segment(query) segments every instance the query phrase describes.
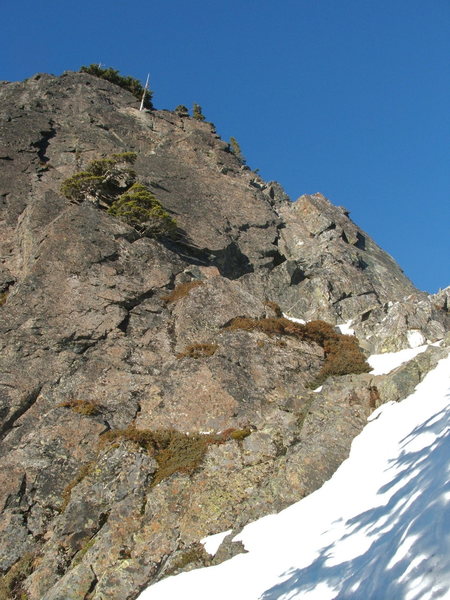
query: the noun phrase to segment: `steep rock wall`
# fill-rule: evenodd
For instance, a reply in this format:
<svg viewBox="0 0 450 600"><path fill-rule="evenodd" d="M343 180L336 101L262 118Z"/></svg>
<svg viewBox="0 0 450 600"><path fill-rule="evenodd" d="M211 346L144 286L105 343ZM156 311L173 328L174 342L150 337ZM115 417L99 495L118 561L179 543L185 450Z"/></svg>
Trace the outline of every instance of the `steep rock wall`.
<svg viewBox="0 0 450 600"><path fill-rule="evenodd" d="M318 488L346 456L351 442L384 392L389 400L397 387L363 374L329 379L319 394L309 388L325 362L321 346L292 336L225 328L234 317L274 317L279 309L266 301L278 302L286 313L309 320L321 318L337 324L351 319L362 343L372 348L402 344L414 330L435 341L448 327L448 293L431 299L414 288L391 258L350 221L344 209L332 206L322 195L304 196L292 205L278 184L266 183L240 163L210 125L166 111L139 111L137 101L126 91L87 74L67 73L58 78L42 74L22 83L1 84L0 199L0 340L1 362L0 401L0 510L0 568L9 586L5 596L25 593L30 600L104 599L133 600L143 586L180 569L219 560L240 549L226 544L215 559L199 551L198 541L206 535L243 526L248 521L281 508ZM125 151L137 152L136 173L176 220L180 231L177 239L148 239L90 202L72 202L60 194L60 183L94 159ZM160 478L162 457L143 440L160 430L185 433L175 452L187 461L173 471L166 451L166 478ZM206 432L219 436L195 462L193 440ZM197 283L176 299L169 297L182 283Z"/></svg>

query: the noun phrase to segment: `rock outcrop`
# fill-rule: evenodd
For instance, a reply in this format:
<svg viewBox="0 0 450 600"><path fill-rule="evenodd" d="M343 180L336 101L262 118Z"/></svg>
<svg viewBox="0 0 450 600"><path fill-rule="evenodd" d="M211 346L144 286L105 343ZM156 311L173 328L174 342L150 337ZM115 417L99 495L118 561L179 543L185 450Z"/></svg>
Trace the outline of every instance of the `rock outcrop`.
<svg viewBox="0 0 450 600"><path fill-rule="evenodd" d="M167 111L139 111L136 99L127 91L85 73L66 73L60 77L38 75L22 83L1 83L0 192L0 437L0 573L0 599L57 600L133 600L142 588L170 573L224 559L242 549L226 540L215 558L206 554L198 540L229 528L236 531L251 520L284 507L320 487L348 454L351 441L361 430L370 412L384 401L400 400L446 350L433 347L412 364L384 377L363 373L328 378L320 392L310 389L326 361L327 347L300 335L228 327L236 317L279 320L280 311L307 321L320 319L335 325L351 322L362 347L374 352L442 339L449 328L449 291L430 297L415 289L393 260L350 220L347 212L315 193L291 203L278 183L267 183L242 164L210 124ZM95 159L122 152L136 152L135 172L177 222L177 237L151 239L89 201L70 201L61 194L61 183Z"/></svg>

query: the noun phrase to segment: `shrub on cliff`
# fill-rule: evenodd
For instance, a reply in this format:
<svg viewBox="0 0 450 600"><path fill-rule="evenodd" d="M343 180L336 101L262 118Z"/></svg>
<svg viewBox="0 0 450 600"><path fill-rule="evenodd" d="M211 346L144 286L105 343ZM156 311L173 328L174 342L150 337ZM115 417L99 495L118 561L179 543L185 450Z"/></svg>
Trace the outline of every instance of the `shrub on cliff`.
<svg viewBox="0 0 450 600"><path fill-rule="evenodd" d="M84 200L87 197L95 197L100 190L103 179L103 177L93 175L87 171L81 171L66 179L61 186L61 192L66 198L80 202Z"/></svg>
<svg viewBox="0 0 450 600"><path fill-rule="evenodd" d="M129 76L124 76L120 75L119 71L110 67L104 68L96 64L92 64L88 66L83 66L80 68L80 72L85 73L104 79L129 91L139 100L141 100L145 90L144 108L151 109L153 108L152 101L152 91L144 88L138 80Z"/></svg>
<svg viewBox="0 0 450 600"><path fill-rule="evenodd" d="M97 202L108 204L108 199L112 198L134 183L136 179L136 172L129 166L135 162L137 155L132 152L121 153L113 154L107 158L97 159L90 162L85 170L77 173L63 181L61 188L61 192L66 198L80 202L87 199Z"/></svg>
<svg viewBox="0 0 450 600"><path fill-rule="evenodd" d="M150 191L147 187L139 183L134 183L128 191L120 195L118 199L113 202L108 210L108 213L122 220L139 231L151 236L156 237L163 235L170 235L174 233L176 229L176 224L174 220Z"/></svg>
<svg viewBox="0 0 450 600"><path fill-rule="evenodd" d="M85 170L77 173L62 182L61 192L66 198L80 202L88 199L101 208L107 209L108 213L132 226L141 233L150 237L171 236L176 232L176 222L163 207L147 187L140 183L136 183L136 172L129 167L135 162L137 155L132 152L125 152L94 160L89 163Z"/></svg>

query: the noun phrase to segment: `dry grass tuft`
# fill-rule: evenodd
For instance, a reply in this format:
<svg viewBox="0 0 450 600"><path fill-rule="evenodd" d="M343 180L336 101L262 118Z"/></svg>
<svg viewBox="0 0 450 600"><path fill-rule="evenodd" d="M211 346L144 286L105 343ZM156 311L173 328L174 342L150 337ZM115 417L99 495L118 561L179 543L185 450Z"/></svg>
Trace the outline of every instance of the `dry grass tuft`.
<svg viewBox="0 0 450 600"><path fill-rule="evenodd" d="M0 600L28 600L28 595L22 587L23 581L32 573L34 565L33 563L35 557L33 553L28 552L21 557L0 580Z"/></svg>
<svg viewBox="0 0 450 600"><path fill-rule="evenodd" d="M3 306L6 302L8 295L8 291L6 291L1 293L0 294L0 306Z"/></svg>
<svg viewBox="0 0 450 600"><path fill-rule="evenodd" d="M188 358L192 358L197 359L207 357L214 355L218 348L218 344L206 343L197 343L189 345L185 348L183 352L177 354L177 359Z"/></svg>
<svg viewBox="0 0 450 600"><path fill-rule="evenodd" d="M367 372L371 370L360 348L356 337L337 333L332 325L320 320L313 321L306 324L295 323L285 318L274 318L256 319L244 317L236 317L225 328L231 330L261 331L269 335L288 335L307 342L315 342L323 348L325 356L325 363L312 385L314 388L322 384L328 376Z"/></svg>
<svg viewBox="0 0 450 600"><path fill-rule="evenodd" d="M91 416L96 415L100 413L100 406L94 402L81 400L70 400L57 405L60 407L68 408L77 413L82 415Z"/></svg>
<svg viewBox="0 0 450 600"><path fill-rule="evenodd" d="M164 573L164 576L172 575L183 569L189 565L200 567L210 566L211 562L211 556L206 551L200 542L196 542L177 556L170 568Z"/></svg>
<svg viewBox="0 0 450 600"><path fill-rule="evenodd" d="M272 310L277 318L281 318L283 317L283 313L280 307L276 302L266 300L264 304L270 309Z"/></svg>
<svg viewBox="0 0 450 600"><path fill-rule="evenodd" d="M190 291L196 287L203 285L202 281L195 280L189 282L178 284L171 293L161 299L167 304L175 302L183 298L188 295Z"/></svg>
<svg viewBox="0 0 450 600"><path fill-rule="evenodd" d="M299 335L300 331L297 331L298 325L285 318L271 317L267 318L257 319L246 317L236 317L229 322L225 327L226 329L233 330L242 330L251 331L256 330L261 331L267 334L276 334Z"/></svg>
<svg viewBox="0 0 450 600"><path fill-rule="evenodd" d="M110 443L116 443L123 440L132 442L155 458L158 468L151 486L156 485L176 472L191 474L201 465L209 446L222 444L230 440L241 440L251 434L251 429L229 429L219 434L200 434L196 433L186 434L173 429L149 430L138 430L132 427L120 430L112 430L102 435L101 444Z"/></svg>

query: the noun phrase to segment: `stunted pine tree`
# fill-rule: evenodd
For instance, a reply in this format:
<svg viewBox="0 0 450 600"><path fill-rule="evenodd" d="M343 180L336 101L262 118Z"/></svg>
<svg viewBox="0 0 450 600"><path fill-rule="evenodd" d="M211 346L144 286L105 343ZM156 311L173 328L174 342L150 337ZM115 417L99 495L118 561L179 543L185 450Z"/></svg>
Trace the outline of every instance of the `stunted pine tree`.
<svg viewBox="0 0 450 600"><path fill-rule="evenodd" d="M235 137L230 137L230 146L231 150L236 157L240 162L243 166L246 162L246 160L242 152L240 146L238 142Z"/></svg>
<svg viewBox="0 0 450 600"><path fill-rule="evenodd" d="M175 109L175 111L178 115L182 117L186 117L189 116L189 112L188 108L184 105L178 105Z"/></svg>
<svg viewBox="0 0 450 600"><path fill-rule="evenodd" d="M194 103L193 106L193 118L200 121L205 121L205 116L203 115L201 106L198 104Z"/></svg>

